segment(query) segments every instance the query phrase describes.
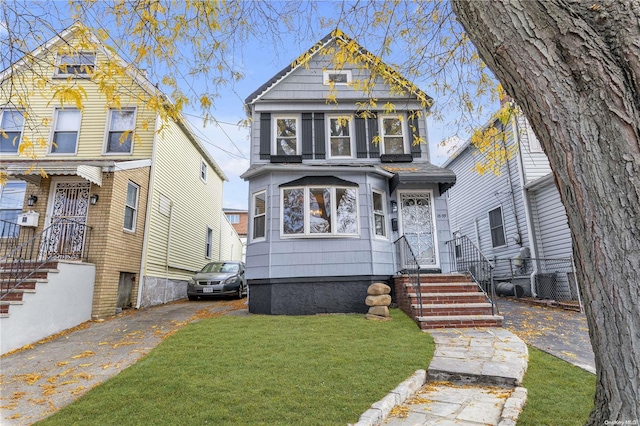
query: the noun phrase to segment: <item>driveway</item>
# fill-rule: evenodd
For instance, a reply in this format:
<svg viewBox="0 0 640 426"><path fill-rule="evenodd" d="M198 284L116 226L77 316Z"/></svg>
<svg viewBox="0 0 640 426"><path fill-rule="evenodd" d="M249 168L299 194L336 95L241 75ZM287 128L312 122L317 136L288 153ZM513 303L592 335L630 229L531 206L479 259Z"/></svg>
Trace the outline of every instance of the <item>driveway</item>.
<svg viewBox="0 0 640 426"><path fill-rule="evenodd" d="M499 311L504 317L503 325L523 340L528 344L551 354L595 374L595 363L585 315L581 313L555 308L533 305L511 299L500 297L497 301Z"/></svg>
<svg viewBox="0 0 640 426"><path fill-rule="evenodd" d="M94 386L108 379L134 363L154 348L166 337L190 322L209 317L233 313L238 314L246 311L246 298L234 301L222 300L198 301L179 301L142 310L126 310L121 314L102 321L90 321L68 331L44 340L25 350L2 356L0 380L0 425L29 425L51 414L74 401Z"/></svg>

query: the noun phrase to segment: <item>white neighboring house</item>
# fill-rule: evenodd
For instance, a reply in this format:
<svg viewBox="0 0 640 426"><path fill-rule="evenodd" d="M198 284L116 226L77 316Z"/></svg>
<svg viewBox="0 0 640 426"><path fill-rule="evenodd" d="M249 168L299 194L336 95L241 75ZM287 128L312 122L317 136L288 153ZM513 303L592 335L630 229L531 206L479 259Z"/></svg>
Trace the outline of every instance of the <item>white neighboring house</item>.
<svg viewBox="0 0 640 426"><path fill-rule="evenodd" d="M475 164L482 161L479 151L469 140L441 166L454 171L458 179L456 185L448 191L451 231L456 236L466 236L478 247L487 258L496 264L496 275L498 279L512 280L513 276L518 276L526 291L541 297L547 297L539 283L541 275L551 263L560 264L554 259L563 259L564 265L569 265L572 254L572 239L565 211L547 158L525 117L518 114L503 126L499 120L491 121L486 126L494 125L505 133L505 146L513 149L514 154L497 174L490 172L479 174L474 168ZM576 299L575 285L569 285L570 276L564 272L563 279L567 288L557 290L567 298Z"/></svg>

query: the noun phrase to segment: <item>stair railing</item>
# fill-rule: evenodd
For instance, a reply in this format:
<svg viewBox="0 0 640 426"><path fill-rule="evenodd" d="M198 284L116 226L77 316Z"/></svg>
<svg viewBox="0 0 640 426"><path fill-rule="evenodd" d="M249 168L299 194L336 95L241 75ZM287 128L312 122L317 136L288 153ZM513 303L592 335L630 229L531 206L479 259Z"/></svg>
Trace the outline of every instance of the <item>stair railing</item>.
<svg viewBox="0 0 640 426"><path fill-rule="evenodd" d="M475 282L478 287L490 302L492 306L492 315L496 314L494 275L495 266L467 236L460 236L445 242L447 246L452 270L461 273L469 274Z"/></svg>
<svg viewBox="0 0 640 426"><path fill-rule="evenodd" d="M0 258L5 257L18 247L33 237L36 228L26 227L22 227L16 223L4 220L0 220Z"/></svg>
<svg viewBox="0 0 640 426"><path fill-rule="evenodd" d="M403 235L394 242L396 253L396 260L398 273L408 276L411 287L417 296L418 302L418 308L419 316L423 316L423 306L420 281L420 266L409 243L404 235Z"/></svg>
<svg viewBox="0 0 640 426"><path fill-rule="evenodd" d="M21 244L3 254L0 258L0 301L28 279L50 261L61 259L88 261L88 256L92 231L92 227L69 219L58 219L42 231L25 239ZM23 232L24 228L18 232Z"/></svg>

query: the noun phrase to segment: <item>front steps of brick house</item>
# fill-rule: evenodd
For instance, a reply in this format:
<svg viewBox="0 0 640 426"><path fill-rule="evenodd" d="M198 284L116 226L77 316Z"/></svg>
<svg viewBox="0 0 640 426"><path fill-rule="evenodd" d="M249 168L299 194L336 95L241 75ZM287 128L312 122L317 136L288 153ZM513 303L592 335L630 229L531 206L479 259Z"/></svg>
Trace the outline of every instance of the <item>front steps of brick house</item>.
<svg viewBox="0 0 640 426"><path fill-rule="evenodd" d="M422 316L419 315L418 294L411 285L409 276L405 275L394 277L394 285L396 301L401 309L417 322L422 330L443 328L486 327L502 327L503 316L493 314L491 304L468 275L460 274L420 274L420 290L422 298Z"/></svg>
<svg viewBox="0 0 640 426"><path fill-rule="evenodd" d="M38 284L44 284L48 282L49 273L57 273L57 262L49 262L39 268L33 273L33 269L28 266L22 271L18 273L18 277L25 277L31 273L31 275L18 285L17 287L13 288L16 283L15 279L16 274L12 267L11 262L0 263L0 294L5 295L0 301L0 318L7 318L10 314L10 307L13 305L22 305L24 294L31 293L35 293Z"/></svg>

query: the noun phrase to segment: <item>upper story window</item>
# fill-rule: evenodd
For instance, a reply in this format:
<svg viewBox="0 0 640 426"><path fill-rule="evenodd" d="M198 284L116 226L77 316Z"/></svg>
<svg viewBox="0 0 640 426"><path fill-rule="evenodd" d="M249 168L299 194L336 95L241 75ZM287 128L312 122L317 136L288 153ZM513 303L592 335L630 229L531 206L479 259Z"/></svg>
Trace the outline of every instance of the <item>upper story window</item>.
<svg viewBox="0 0 640 426"><path fill-rule="evenodd" d="M240 222L240 215L238 214L227 214L226 216L231 224L239 224Z"/></svg>
<svg viewBox="0 0 640 426"><path fill-rule="evenodd" d="M24 117L20 111L7 109L0 111L0 153L17 153L20 142L24 124Z"/></svg>
<svg viewBox="0 0 640 426"><path fill-rule="evenodd" d="M125 108L120 110L112 109L109 112L108 132L107 139L106 153L126 153L130 154L132 151L132 146L133 134L135 127L135 119L136 112L135 108Z"/></svg>
<svg viewBox="0 0 640 426"><path fill-rule="evenodd" d="M275 155L298 155L298 121L297 117L276 117L275 120L276 124L275 129L275 147L274 151Z"/></svg>
<svg viewBox="0 0 640 426"><path fill-rule="evenodd" d="M210 259L211 259L212 255L213 239L213 230L209 227L207 227L206 235L205 248L205 258Z"/></svg>
<svg viewBox="0 0 640 426"><path fill-rule="evenodd" d="M351 130L352 122L352 118L345 116L340 117L329 117L328 122L329 147L330 157L352 157L352 128Z"/></svg>
<svg viewBox="0 0 640 426"><path fill-rule="evenodd" d="M253 220L252 239L257 240L264 239L266 234L266 191L261 191L254 194L253 197Z"/></svg>
<svg viewBox="0 0 640 426"><path fill-rule="evenodd" d="M80 77L85 77L93 74L95 67L95 53L83 52L72 54L61 54L57 56L55 76L64 77L73 76Z"/></svg>
<svg viewBox="0 0 640 426"><path fill-rule="evenodd" d="M314 187L295 187L282 189L282 222L281 231L283 236L292 237L325 236L354 236L358 234L357 189L340 187Z"/></svg>
<svg viewBox="0 0 640 426"><path fill-rule="evenodd" d="M201 160L201 164L200 175L201 180L206 183L207 181L207 172L208 170L206 162L203 160Z"/></svg>
<svg viewBox="0 0 640 426"><path fill-rule="evenodd" d="M54 120L54 130L51 151L52 154L75 154L77 151L77 144L81 121L81 112L77 109L56 109Z"/></svg>
<svg viewBox="0 0 640 426"><path fill-rule="evenodd" d="M336 85L346 85L352 82L352 75L351 70L324 70L323 73L323 85L329 85L333 84Z"/></svg>
<svg viewBox="0 0 640 426"><path fill-rule="evenodd" d="M404 145L405 136L404 121L401 116L382 116L381 121L380 143L383 154L405 154L405 143Z"/></svg>
<svg viewBox="0 0 640 426"><path fill-rule="evenodd" d="M130 231L135 231L137 216L138 203L139 193L139 186L129 180L128 184L125 207L124 229Z"/></svg>
<svg viewBox="0 0 640 426"><path fill-rule="evenodd" d="M504 228L504 224L502 211L502 207L498 207L488 212L492 244L493 248L507 245L506 244L506 238Z"/></svg>

